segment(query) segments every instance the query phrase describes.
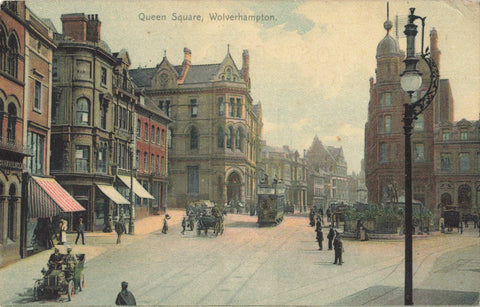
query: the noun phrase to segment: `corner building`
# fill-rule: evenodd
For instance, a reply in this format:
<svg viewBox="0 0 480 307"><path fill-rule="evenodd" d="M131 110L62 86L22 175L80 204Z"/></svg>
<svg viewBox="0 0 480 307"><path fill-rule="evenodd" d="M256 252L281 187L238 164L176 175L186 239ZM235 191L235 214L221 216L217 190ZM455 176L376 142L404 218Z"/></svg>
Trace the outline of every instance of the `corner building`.
<svg viewBox="0 0 480 307"><path fill-rule="evenodd" d="M221 63L200 65L192 65L192 51L185 47L183 64L175 66L170 63L166 56L157 67L133 69L130 73L136 85L145 90L146 95L174 121L168 128L167 142L168 146L168 206L183 208L192 200L207 199L220 203L236 200L249 204L255 202L255 190L257 169L256 162L260 152L260 144L263 124L260 104L254 105L250 94L249 55L247 50L243 50L243 67L238 69L229 51Z"/></svg>

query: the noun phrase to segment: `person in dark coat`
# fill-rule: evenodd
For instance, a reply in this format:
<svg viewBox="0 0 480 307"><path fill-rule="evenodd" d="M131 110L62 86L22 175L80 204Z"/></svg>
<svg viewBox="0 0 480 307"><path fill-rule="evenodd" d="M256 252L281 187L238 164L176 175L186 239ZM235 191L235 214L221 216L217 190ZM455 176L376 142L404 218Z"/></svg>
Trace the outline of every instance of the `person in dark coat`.
<svg viewBox="0 0 480 307"><path fill-rule="evenodd" d="M342 265L343 261L342 257L343 249L343 242L339 233L337 233L335 237L334 243L335 257L334 264Z"/></svg>
<svg viewBox="0 0 480 307"><path fill-rule="evenodd" d="M52 249L50 248L54 247L53 236L53 227L51 222L49 220L46 227L46 245L47 249Z"/></svg>
<svg viewBox="0 0 480 307"><path fill-rule="evenodd" d="M76 245L78 241L80 236L81 236L82 240L82 245L84 245L84 237L85 225L83 223L83 218L79 218L79 224L77 230L77 237L75 243Z"/></svg>
<svg viewBox="0 0 480 307"><path fill-rule="evenodd" d="M120 244L121 242L121 237L125 232L126 230L123 217L115 224L115 230L117 234L117 244Z"/></svg>
<svg viewBox="0 0 480 307"><path fill-rule="evenodd" d="M315 212L313 208L311 208L310 211L309 215L310 225L311 226L313 227L315 224L315 219L314 221L315 216Z"/></svg>
<svg viewBox="0 0 480 307"><path fill-rule="evenodd" d="M335 236L335 233L333 227L334 226L330 226L330 228L329 232L327 236L328 242L328 250L332 250L332 243Z"/></svg>
<svg viewBox="0 0 480 307"><path fill-rule="evenodd" d="M167 222L170 218L171 217L167 214L166 214L163 220L163 224L162 233L167 234L168 230L168 222Z"/></svg>
<svg viewBox="0 0 480 307"><path fill-rule="evenodd" d="M186 232L185 231L187 224L187 218L185 217L183 217L182 222L182 233L181 231L182 235Z"/></svg>
<svg viewBox="0 0 480 307"><path fill-rule="evenodd" d="M132 306L136 305L136 301L134 295L128 289L127 291L128 285L127 281L126 283L124 280L121 284L122 290L118 293L115 304L118 305L128 305Z"/></svg>
<svg viewBox="0 0 480 307"><path fill-rule="evenodd" d="M324 241L323 232L321 226L317 228L317 233L316 238L318 242L319 246L319 250L322 250L323 248L323 239Z"/></svg>

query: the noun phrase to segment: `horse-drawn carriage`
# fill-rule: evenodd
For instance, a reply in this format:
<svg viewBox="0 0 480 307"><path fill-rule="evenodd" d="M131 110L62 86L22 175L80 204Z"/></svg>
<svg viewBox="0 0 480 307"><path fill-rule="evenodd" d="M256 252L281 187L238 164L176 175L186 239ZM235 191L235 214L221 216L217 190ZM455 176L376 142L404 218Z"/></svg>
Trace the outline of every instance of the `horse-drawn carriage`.
<svg viewBox="0 0 480 307"><path fill-rule="evenodd" d="M188 226L192 231L194 228L194 224L197 223L197 233L199 236L203 230L206 235L208 233L208 229L213 229L215 235L223 234L224 228L224 221L225 207L221 205L212 202L208 200L203 200L190 203L186 210L186 213L188 217Z"/></svg>
<svg viewBox="0 0 480 307"><path fill-rule="evenodd" d="M33 297L35 301L37 301L43 298L52 297L58 297L67 294L69 302L71 300L77 291L82 291L85 286L85 277L83 272L85 261L85 254L79 254L75 255L77 260L77 264L60 263L48 270L42 269L43 278L37 279L34 284L33 291Z"/></svg>

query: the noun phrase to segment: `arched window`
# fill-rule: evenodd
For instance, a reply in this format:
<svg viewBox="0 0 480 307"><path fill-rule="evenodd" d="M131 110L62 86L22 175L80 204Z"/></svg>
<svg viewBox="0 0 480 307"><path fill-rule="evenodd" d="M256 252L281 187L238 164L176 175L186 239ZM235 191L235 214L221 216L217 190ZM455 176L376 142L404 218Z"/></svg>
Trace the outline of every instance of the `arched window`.
<svg viewBox="0 0 480 307"><path fill-rule="evenodd" d="M241 143L242 145L242 140L241 138L242 132L240 127L239 130L238 128L236 132L235 143L235 148L241 151L242 150Z"/></svg>
<svg viewBox="0 0 480 307"><path fill-rule="evenodd" d="M232 148L232 137L233 131L232 127L228 127L230 128L227 128L226 133L226 140L227 138L226 142L227 148Z"/></svg>
<svg viewBox="0 0 480 307"><path fill-rule="evenodd" d="M458 189L458 203L460 207L466 207L470 205L471 204L472 194L471 188L469 185L463 184Z"/></svg>
<svg viewBox="0 0 480 307"><path fill-rule="evenodd" d="M224 116L225 114L225 102L223 97L219 97L218 100L218 115L220 116Z"/></svg>
<svg viewBox="0 0 480 307"><path fill-rule="evenodd" d="M105 103L105 105L101 106L100 112L101 120L101 127L102 129L106 129L107 123L107 113L108 107Z"/></svg>
<svg viewBox="0 0 480 307"><path fill-rule="evenodd" d="M161 143L161 138L159 137L161 137L160 133L160 129L158 127L156 130L156 135L157 139L156 141L157 145L160 145ZM163 135L163 131L162 129L162 133ZM162 138L163 140L163 137Z"/></svg>
<svg viewBox="0 0 480 307"><path fill-rule="evenodd" d="M9 39L8 43L7 68L7 73L11 75L12 76L17 77L17 70L18 50L18 45L16 37L12 34Z"/></svg>
<svg viewBox="0 0 480 307"><path fill-rule="evenodd" d="M173 131L170 129L168 129L167 140L167 144L169 149L172 149L173 143L172 144Z"/></svg>
<svg viewBox="0 0 480 307"><path fill-rule="evenodd" d="M199 141L199 135L198 130L194 127L192 127L190 133L190 149L192 150L196 150L198 149Z"/></svg>
<svg viewBox="0 0 480 307"><path fill-rule="evenodd" d="M235 100L234 98L230 98L229 110L230 116L230 117L234 117L235 115Z"/></svg>
<svg viewBox="0 0 480 307"><path fill-rule="evenodd" d="M89 123L89 103L87 99L85 98L81 98L77 100L77 124L82 125L88 125Z"/></svg>
<svg viewBox="0 0 480 307"><path fill-rule="evenodd" d="M0 20L0 69L1 71L5 71L6 63L7 46L6 42L7 40L7 35L6 30L3 26L3 25Z"/></svg>
<svg viewBox="0 0 480 307"><path fill-rule="evenodd" d="M237 118L241 118L242 116L242 103L241 99L237 98L237 103L236 108L237 106L237 110L236 114Z"/></svg>
<svg viewBox="0 0 480 307"><path fill-rule="evenodd" d="M12 103L11 102L8 106L8 116L7 135L7 139L8 143L15 143L15 130L17 114L17 110L16 106Z"/></svg>
<svg viewBox="0 0 480 307"><path fill-rule="evenodd" d="M224 149L225 141L224 143L225 137L225 133L223 127L219 127L218 130L217 139L218 137L218 148Z"/></svg>

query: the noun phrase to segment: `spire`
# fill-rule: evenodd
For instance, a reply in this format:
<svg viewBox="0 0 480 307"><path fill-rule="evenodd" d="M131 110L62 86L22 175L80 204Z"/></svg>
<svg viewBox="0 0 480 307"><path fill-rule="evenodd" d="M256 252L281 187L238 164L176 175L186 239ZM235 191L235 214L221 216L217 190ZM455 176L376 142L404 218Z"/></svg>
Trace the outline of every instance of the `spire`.
<svg viewBox="0 0 480 307"><path fill-rule="evenodd" d="M230 53L229 48L229 46L231 45L227 44L227 54L229 54Z"/></svg>
<svg viewBox="0 0 480 307"><path fill-rule="evenodd" d="M166 53L166 49L164 49L164 60L167 56Z"/></svg>
<svg viewBox="0 0 480 307"><path fill-rule="evenodd" d="M387 19L384 24L384 27L387 31L387 35L388 35L390 30L392 29L393 25L394 24L390 21L389 16L389 2L387 2Z"/></svg>

